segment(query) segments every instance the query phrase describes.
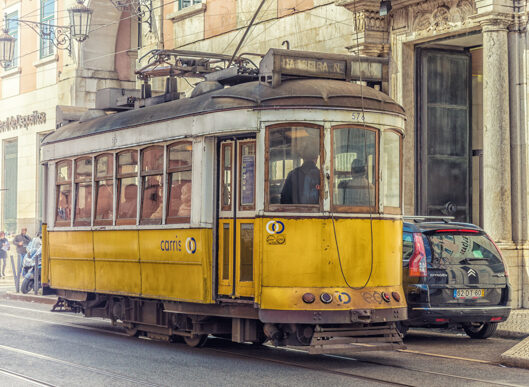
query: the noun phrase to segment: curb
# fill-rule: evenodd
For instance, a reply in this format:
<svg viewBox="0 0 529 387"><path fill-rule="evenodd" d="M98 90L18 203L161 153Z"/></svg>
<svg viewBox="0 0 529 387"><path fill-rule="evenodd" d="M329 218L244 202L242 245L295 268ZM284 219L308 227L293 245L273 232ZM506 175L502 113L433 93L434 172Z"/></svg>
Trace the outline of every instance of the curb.
<svg viewBox="0 0 529 387"><path fill-rule="evenodd" d="M529 368L529 337L516 345L501 355L501 363L505 365L522 368Z"/></svg>
<svg viewBox="0 0 529 387"><path fill-rule="evenodd" d="M11 292L6 292L2 298L12 300L17 300L22 301L39 303L53 305L57 302L57 296L46 296L30 294L26 294Z"/></svg>

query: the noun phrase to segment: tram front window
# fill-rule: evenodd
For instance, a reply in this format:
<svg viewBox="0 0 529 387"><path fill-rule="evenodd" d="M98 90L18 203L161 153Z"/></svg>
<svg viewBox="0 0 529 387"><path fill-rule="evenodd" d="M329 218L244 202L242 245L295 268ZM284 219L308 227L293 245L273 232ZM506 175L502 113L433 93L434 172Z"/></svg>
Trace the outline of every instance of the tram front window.
<svg viewBox="0 0 529 387"><path fill-rule="evenodd" d="M356 208L361 207L373 209L376 205L376 179L377 175L376 160L376 143L377 137L375 131L357 128L335 128L333 132L333 205L339 207L349 207Z"/></svg>
<svg viewBox="0 0 529 387"><path fill-rule="evenodd" d="M320 144L321 129L312 127L281 127L281 128L269 128L269 205L319 205L320 201L321 169Z"/></svg>

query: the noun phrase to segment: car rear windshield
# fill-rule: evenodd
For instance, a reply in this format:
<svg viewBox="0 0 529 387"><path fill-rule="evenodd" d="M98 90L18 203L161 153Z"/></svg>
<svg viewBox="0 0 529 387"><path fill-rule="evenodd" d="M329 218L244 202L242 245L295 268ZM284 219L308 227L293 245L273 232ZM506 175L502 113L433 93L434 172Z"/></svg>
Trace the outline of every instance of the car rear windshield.
<svg viewBox="0 0 529 387"><path fill-rule="evenodd" d="M432 250L432 263L447 264L468 264L472 263L479 264L495 264L501 262L501 256L495 246L487 236L483 233L449 232L438 232L426 234Z"/></svg>

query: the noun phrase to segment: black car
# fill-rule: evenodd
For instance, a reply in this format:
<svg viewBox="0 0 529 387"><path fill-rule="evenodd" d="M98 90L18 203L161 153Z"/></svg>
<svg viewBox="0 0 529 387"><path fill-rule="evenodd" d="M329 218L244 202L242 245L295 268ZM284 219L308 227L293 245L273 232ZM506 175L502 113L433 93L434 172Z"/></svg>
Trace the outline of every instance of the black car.
<svg viewBox="0 0 529 387"><path fill-rule="evenodd" d="M510 313L510 298L511 290L508 279L508 273L500 251L489 236L480 228L472 224L449 222L427 222L405 223L403 227L403 283L408 305L408 320L402 323L399 328L404 335L409 327L462 327L468 336L475 339L484 339L489 337L496 331L498 323L506 320Z"/></svg>

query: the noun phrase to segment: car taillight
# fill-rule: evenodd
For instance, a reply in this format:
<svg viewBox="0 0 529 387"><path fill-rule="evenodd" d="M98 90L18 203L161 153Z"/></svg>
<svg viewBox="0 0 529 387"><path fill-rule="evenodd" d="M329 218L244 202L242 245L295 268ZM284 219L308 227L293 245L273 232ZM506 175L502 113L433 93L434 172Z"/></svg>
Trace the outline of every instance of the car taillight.
<svg viewBox="0 0 529 387"><path fill-rule="evenodd" d="M424 244L421 233L414 233L414 252L412 256L409 261L409 277L427 277L427 261Z"/></svg>
<svg viewBox="0 0 529 387"><path fill-rule="evenodd" d="M492 243L495 247L499 254L502 261L504 265L504 271L505 277L509 277L508 269L506 264L505 260L501 251L493 240L489 235L486 235L487 237Z"/></svg>

